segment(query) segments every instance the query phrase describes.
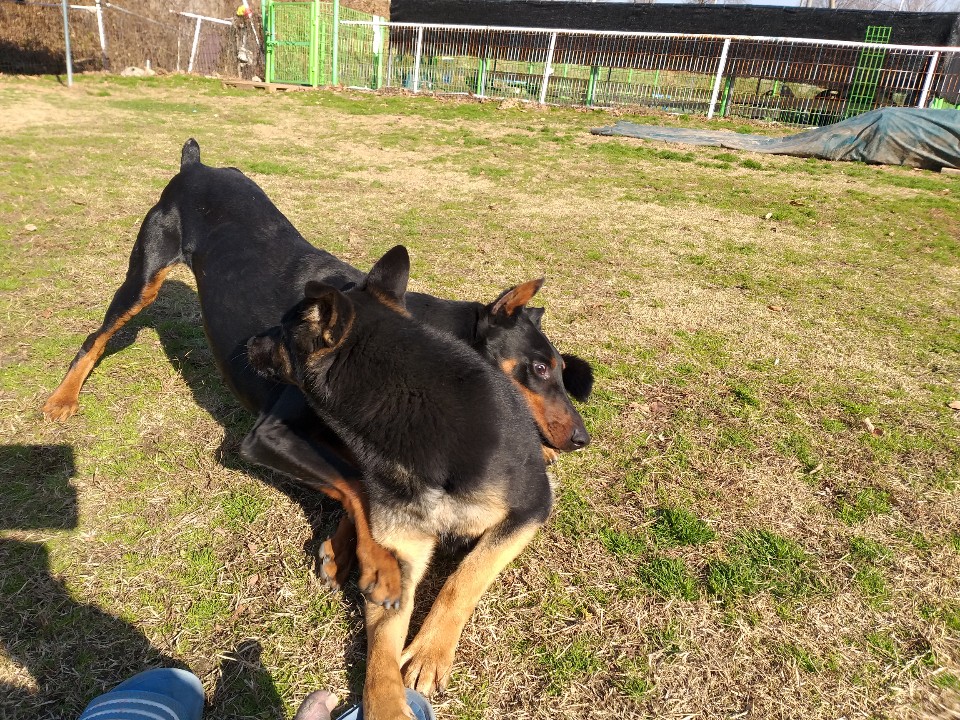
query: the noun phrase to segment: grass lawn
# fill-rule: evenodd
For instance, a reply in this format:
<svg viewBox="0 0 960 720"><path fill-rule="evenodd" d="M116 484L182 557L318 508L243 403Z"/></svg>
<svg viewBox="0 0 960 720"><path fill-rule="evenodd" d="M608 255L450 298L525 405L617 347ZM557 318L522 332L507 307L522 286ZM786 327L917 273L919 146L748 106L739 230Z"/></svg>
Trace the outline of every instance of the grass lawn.
<svg viewBox="0 0 960 720"><path fill-rule="evenodd" d="M45 422L38 411L86 335L95 329L123 275L139 223L177 168L182 142L195 136L207 164L237 166L256 180L310 241L363 268L395 243L410 247L413 290L486 301L508 286L546 274L544 328L560 349L590 359L598 376L594 397L580 408L594 440L588 449L558 462L556 507L544 531L494 585L464 633L451 689L435 700L439 718L960 718L960 414L949 407L960 395L960 178L921 171L684 148L587 134L590 127L614 122L609 113L342 92L264 93L226 90L218 82L172 77L136 80L81 75L71 90L48 78L0 77L0 564L0 719L73 718L97 692L146 666L177 664L197 672L208 691L209 719L289 717L305 694L321 686L356 700L365 674L363 626L356 587L332 594L313 575L309 554L337 521L337 509L241 462L237 446L253 420L226 392L206 348L192 276L184 267L171 273L157 301L119 333L82 392L80 414L62 425ZM456 559L447 553L424 588L424 606ZM627 118L707 127L703 119Z"/></svg>

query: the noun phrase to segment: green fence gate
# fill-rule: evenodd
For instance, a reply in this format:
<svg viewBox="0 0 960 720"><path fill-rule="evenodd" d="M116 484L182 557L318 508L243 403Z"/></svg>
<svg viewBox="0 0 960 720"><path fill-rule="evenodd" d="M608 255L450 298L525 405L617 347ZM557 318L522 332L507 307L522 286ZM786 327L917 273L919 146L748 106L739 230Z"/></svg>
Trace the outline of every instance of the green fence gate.
<svg viewBox="0 0 960 720"><path fill-rule="evenodd" d="M348 8L341 8L339 2L266 0L264 6L264 20L266 81L313 86L347 84L379 88L382 82L382 49L385 43L386 28L381 28L382 18ZM341 20L373 21L374 26L341 25ZM342 69L347 69L351 77L341 78ZM355 77L359 68L364 77ZM357 62L361 57L366 62Z"/></svg>
<svg viewBox="0 0 960 720"><path fill-rule="evenodd" d="M844 114L844 119L858 115L873 109L877 90L880 80L883 66L887 53L881 46L890 42L892 27L886 26L868 26L866 33L865 42L877 45L876 48L863 48L860 53L852 81L847 107Z"/></svg>

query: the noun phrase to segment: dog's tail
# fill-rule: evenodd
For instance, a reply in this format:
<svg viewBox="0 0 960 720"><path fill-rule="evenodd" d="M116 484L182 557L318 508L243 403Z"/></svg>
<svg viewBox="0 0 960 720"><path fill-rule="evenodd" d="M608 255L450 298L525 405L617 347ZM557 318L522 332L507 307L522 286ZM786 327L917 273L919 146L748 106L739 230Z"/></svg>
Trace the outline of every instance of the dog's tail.
<svg viewBox="0 0 960 720"><path fill-rule="evenodd" d="M181 162L181 172L190 166L196 164L200 164L200 150L199 145L195 139L191 138L187 140L182 149Z"/></svg>

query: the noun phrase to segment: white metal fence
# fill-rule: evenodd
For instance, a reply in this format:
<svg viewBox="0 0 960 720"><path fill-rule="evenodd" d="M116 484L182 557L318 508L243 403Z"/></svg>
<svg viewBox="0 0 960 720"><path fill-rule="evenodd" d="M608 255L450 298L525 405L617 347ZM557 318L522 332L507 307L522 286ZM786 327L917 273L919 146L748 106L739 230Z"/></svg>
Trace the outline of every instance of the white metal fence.
<svg viewBox="0 0 960 720"><path fill-rule="evenodd" d="M927 47L770 37L688 35L635 32L602 32L402 23L377 24L347 20L343 25L366 30L352 47L340 51L340 83L363 88L400 87L416 92L464 94L495 98L514 98L547 104L598 107L640 105L678 112L771 119L796 124L825 124L881 106L942 106L944 99L956 104L960 86L960 47ZM388 41L378 46L380 34L387 33Z"/></svg>

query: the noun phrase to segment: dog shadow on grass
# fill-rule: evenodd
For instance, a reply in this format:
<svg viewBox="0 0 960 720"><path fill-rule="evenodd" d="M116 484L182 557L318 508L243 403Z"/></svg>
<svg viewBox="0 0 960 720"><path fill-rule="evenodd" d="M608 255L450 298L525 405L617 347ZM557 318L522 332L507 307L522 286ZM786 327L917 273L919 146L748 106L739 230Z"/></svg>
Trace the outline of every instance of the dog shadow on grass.
<svg viewBox="0 0 960 720"><path fill-rule="evenodd" d="M156 649L137 627L92 605L77 601L68 587L52 572L50 551L41 538L79 528L77 493L71 481L75 474L73 449L67 445L0 445L0 575L0 646L5 656L5 668L0 671L0 719L61 720L77 717L90 700L144 669L160 667L181 667L206 676L204 668L188 668L180 661ZM285 718L285 708L269 674L260 662L260 648L256 641L244 641L222 659L217 683L210 700L207 717ZM213 664L207 671L217 672Z"/></svg>
<svg viewBox="0 0 960 720"><path fill-rule="evenodd" d="M137 315L111 338L104 353L103 359L134 344L142 328L152 328L157 332L161 346L169 361L186 382L195 400L225 431L224 438L216 452L217 462L230 469L240 470L279 490L300 506L311 527L313 537L304 550L314 554L322 542L333 532L340 515L340 506L320 493L307 490L278 474L243 461L239 451L242 440L253 426L255 419L229 391L217 369L204 333L197 293L193 288L178 280L167 280L163 285L155 302Z"/></svg>

